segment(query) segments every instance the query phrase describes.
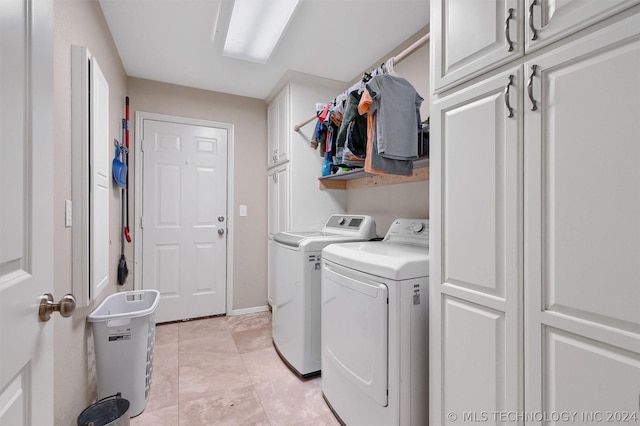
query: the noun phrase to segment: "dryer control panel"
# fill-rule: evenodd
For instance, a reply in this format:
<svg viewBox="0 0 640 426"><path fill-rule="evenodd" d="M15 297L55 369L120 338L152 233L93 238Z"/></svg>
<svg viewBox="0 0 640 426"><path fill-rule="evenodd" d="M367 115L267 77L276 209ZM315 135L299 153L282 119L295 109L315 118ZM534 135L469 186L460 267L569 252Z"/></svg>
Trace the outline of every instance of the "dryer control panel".
<svg viewBox="0 0 640 426"><path fill-rule="evenodd" d="M429 219L412 219L400 218L393 221L384 239L384 241L396 243L422 246L429 247Z"/></svg>

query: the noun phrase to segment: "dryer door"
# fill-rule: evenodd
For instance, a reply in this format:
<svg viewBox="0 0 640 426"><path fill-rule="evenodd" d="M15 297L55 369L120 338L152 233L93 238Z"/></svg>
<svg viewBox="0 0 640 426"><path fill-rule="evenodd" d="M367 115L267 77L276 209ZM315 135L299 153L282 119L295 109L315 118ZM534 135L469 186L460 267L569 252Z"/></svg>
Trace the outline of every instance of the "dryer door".
<svg viewBox="0 0 640 426"><path fill-rule="evenodd" d="M388 405L388 305L387 301L388 289L384 283L373 281L371 276L324 261L322 273L322 330L323 362L323 377L326 370L324 365L330 365L331 373L341 375L376 403L383 407Z"/></svg>

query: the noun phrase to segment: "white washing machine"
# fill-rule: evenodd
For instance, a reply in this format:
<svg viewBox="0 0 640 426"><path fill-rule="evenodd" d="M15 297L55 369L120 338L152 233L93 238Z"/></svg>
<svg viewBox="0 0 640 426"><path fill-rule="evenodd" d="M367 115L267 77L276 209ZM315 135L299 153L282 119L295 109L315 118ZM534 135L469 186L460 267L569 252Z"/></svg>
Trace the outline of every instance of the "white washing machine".
<svg viewBox="0 0 640 426"><path fill-rule="evenodd" d="M321 309L322 361L322 390L324 399L345 425L428 425L428 309L429 253L428 220L396 219L382 241L337 244L326 247L322 253L322 305Z"/></svg>
<svg viewBox="0 0 640 426"><path fill-rule="evenodd" d="M274 284L272 299L272 336L275 347L281 357L294 372L303 377L308 377L319 373L321 352L320 343L320 299L321 277L321 250L331 244L352 241L365 241L376 237L376 228L374 218L364 215L331 215L322 230L309 232L282 232L274 235L274 249L272 261Z"/></svg>

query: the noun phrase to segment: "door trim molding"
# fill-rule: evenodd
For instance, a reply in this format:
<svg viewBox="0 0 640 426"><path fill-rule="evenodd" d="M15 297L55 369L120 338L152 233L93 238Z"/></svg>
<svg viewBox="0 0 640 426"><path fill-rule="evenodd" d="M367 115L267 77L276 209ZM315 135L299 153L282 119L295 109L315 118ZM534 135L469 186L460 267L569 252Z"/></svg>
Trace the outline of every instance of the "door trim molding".
<svg viewBox="0 0 640 426"><path fill-rule="evenodd" d="M226 123L140 111L135 111L135 127L134 131L135 137L135 174L134 227L135 231L134 236L134 290L142 290L142 255L142 241L140 237L142 233L140 212L142 208L142 161L142 135L143 123L145 119L188 125L222 128L228 130L227 163L227 229L233 231L234 221L234 125ZM233 272L234 232L227 232L226 291L226 299L225 314L232 313L233 301Z"/></svg>

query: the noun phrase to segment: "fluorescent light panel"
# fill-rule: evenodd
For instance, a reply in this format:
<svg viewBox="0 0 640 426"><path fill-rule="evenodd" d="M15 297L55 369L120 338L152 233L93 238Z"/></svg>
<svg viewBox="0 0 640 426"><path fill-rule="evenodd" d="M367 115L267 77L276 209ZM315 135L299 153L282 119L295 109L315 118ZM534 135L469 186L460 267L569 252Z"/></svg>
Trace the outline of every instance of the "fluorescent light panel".
<svg viewBox="0 0 640 426"><path fill-rule="evenodd" d="M261 63L266 63L288 23L297 5L300 0L235 0L230 23L223 52L224 56L231 57Z"/></svg>

